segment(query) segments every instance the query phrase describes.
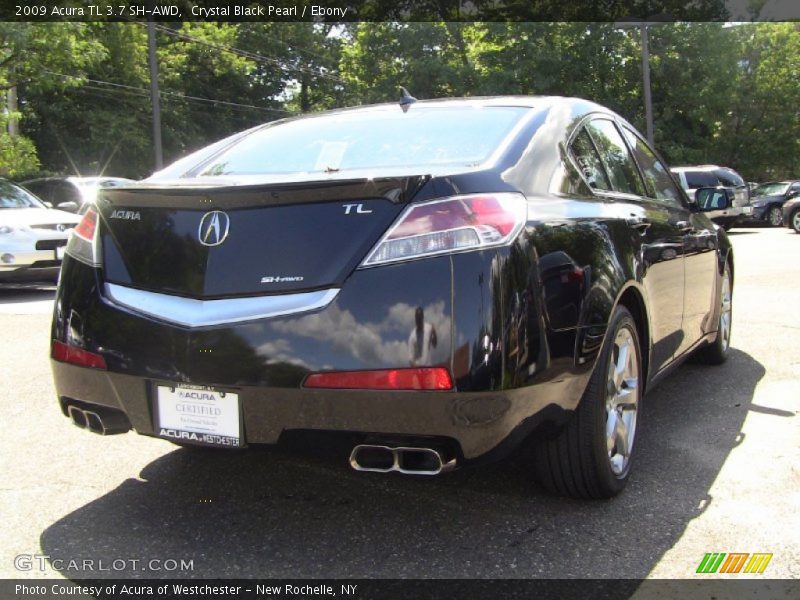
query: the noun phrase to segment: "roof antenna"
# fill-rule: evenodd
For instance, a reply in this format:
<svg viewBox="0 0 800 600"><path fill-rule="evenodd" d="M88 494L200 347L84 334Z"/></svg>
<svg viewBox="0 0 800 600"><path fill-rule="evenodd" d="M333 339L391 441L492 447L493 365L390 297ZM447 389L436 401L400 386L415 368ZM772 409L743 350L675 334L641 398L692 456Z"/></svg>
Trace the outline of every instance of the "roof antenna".
<svg viewBox="0 0 800 600"><path fill-rule="evenodd" d="M411 105L417 101L417 99L409 94L405 87L400 87L401 93L400 97L399 104L404 113L406 113Z"/></svg>

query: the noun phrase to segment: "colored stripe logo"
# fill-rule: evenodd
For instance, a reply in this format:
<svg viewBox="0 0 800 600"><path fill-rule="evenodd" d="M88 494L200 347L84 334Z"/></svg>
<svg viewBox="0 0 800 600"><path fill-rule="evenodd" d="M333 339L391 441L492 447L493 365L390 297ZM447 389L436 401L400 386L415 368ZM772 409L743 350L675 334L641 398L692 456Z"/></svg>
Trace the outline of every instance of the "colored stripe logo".
<svg viewBox="0 0 800 600"><path fill-rule="evenodd" d="M713 574L717 573L736 574L740 573L763 574L773 555L772 553L706 553L697 568L696 572L704 574Z"/></svg>

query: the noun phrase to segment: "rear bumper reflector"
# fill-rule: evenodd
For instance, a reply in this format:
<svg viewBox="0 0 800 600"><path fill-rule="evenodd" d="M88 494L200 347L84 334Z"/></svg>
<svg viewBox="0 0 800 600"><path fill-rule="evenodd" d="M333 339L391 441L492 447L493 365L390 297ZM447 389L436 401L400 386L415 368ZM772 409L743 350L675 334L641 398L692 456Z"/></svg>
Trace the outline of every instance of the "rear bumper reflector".
<svg viewBox="0 0 800 600"><path fill-rule="evenodd" d="M397 390L451 390L454 386L448 369L440 367L433 368L413 368L359 371L345 371L318 373L309 375L304 382L304 388L354 389Z"/></svg>
<svg viewBox="0 0 800 600"><path fill-rule="evenodd" d="M106 370L107 368L106 362L103 356L77 347L69 345L57 340L53 340L52 343L51 355L54 360L85 367Z"/></svg>

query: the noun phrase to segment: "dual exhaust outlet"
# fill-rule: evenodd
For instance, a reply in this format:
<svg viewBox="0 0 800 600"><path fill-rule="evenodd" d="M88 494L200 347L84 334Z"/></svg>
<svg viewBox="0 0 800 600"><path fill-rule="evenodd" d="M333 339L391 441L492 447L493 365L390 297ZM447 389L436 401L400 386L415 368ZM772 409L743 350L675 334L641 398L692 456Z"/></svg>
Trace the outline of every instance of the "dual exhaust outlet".
<svg viewBox="0 0 800 600"><path fill-rule="evenodd" d="M73 424L83 429L87 429L92 432L101 435L110 435L124 433L131 429L131 425L125 414L120 411L109 409L104 409L99 407L95 409L85 409L73 404L67 405L67 413Z"/></svg>
<svg viewBox="0 0 800 600"><path fill-rule="evenodd" d="M349 461L352 468L358 471L365 471L386 473L393 472L415 475L437 475L454 469L456 465L456 459L437 449L422 447L393 447L382 445L361 444L357 446L352 450Z"/></svg>

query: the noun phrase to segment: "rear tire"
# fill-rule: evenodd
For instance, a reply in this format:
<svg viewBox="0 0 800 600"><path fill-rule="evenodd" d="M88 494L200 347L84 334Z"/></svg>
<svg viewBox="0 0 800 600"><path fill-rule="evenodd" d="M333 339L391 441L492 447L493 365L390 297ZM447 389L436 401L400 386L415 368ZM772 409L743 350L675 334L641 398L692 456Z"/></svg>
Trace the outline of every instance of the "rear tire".
<svg viewBox="0 0 800 600"><path fill-rule="evenodd" d="M800 209L793 212L790 218L791 227L796 233L800 234Z"/></svg>
<svg viewBox="0 0 800 600"><path fill-rule="evenodd" d="M781 207L777 206L773 206L768 209L766 216L767 223L772 227L778 227L782 226L783 222L783 218L782 211Z"/></svg>
<svg viewBox="0 0 800 600"><path fill-rule="evenodd" d="M541 485L551 492L577 498L610 498L620 493L628 480L637 427L643 381L640 344L635 321L626 307L617 306L608 328L603 348L580 404L567 425L552 439L544 440L534 447L534 467L537 478Z"/></svg>
<svg viewBox="0 0 800 600"><path fill-rule="evenodd" d="M720 287L720 292L718 300L719 304L718 331L715 341L699 350L696 354L697 362L713 365L722 364L727 358L730 345L730 339L732 324L732 291L730 263L726 262Z"/></svg>

